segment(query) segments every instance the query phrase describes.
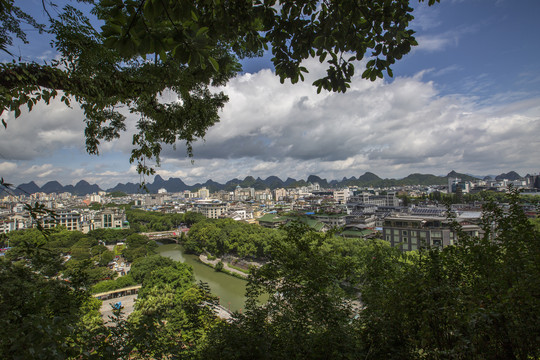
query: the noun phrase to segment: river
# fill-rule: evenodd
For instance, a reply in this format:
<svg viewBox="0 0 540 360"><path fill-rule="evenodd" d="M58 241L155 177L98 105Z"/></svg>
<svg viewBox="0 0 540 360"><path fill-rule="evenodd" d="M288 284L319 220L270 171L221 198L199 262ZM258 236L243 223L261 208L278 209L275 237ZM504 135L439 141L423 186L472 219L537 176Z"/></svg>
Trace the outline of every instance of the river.
<svg viewBox="0 0 540 360"><path fill-rule="evenodd" d="M168 244L157 247L157 253L165 257L168 257L174 260L183 262L192 266L196 280L205 282L210 286L211 292L220 298L220 305L233 311L239 311L244 308L245 296L247 281L231 276L221 272L217 272L210 267L201 263L196 255L184 254L182 246L174 244Z"/></svg>

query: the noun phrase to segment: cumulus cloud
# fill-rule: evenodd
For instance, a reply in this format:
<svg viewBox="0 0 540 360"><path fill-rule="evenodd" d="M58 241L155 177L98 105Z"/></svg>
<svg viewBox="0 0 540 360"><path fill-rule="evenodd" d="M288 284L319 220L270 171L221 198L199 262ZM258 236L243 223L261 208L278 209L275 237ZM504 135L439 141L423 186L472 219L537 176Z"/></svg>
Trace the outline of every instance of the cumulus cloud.
<svg viewBox="0 0 540 360"><path fill-rule="evenodd" d="M457 38L446 35L438 35L434 36L417 36L418 46L415 50L419 51L421 50L433 52L434 51L438 51L442 50L446 48L450 45L455 45L457 42Z"/></svg>
<svg viewBox="0 0 540 360"><path fill-rule="evenodd" d="M540 142L535 135L540 132L540 112L537 99L494 106L491 102L458 95L440 95L434 83L423 81L421 73L415 77L399 78L392 82L378 81L374 83L356 78L346 94L316 93L309 80L302 84L282 84L270 71L262 71L256 74L245 74L231 81L224 90L231 99L223 111L221 122L210 130L205 141L195 144L195 165L190 165L183 152L164 151L165 166L181 166L186 178L197 179L202 169L203 177L216 179L215 172L224 180L249 175L265 177L272 174L305 177L311 173L338 177L360 175L367 170L389 176L402 176L418 171L445 173L454 168L473 172L482 170L533 169L535 165L530 155L530 148L540 149ZM523 148L522 143L529 143L529 150Z"/></svg>
<svg viewBox="0 0 540 360"><path fill-rule="evenodd" d="M28 168L21 171L21 173L25 175L36 176L41 178L45 177L50 174L51 174L54 169L52 164L44 164L42 165L33 165Z"/></svg>
<svg viewBox="0 0 540 360"><path fill-rule="evenodd" d="M13 172L17 170L17 164L13 162L5 161L4 162L0 162L0 173L3 174L8 174Z"/></svg>
<svg viewBox="0 0 540 360"><path fill-rule="evenodd" d="M38 103L30 113L27 109L22 109L22 115L16 120L12 112L3 116L7 123L7 129L0 129L0 151L4 157L13 160L25 160L49 156L59 148L71 148L84 149L84 127L82 110L75 104L72 109L61 103L58 99L54 99L49 106L42 102Z"/></svg>
<svg viewBox="0 0 540 360"><path fill-rule="evenodd" d="M178 143L176 152L168 146L164 148L161 167L155 169L162 178L178 177L188 184L212 180L221 182L250 175L263 178L274 174L285 180L288 176L300 179L312 174L331 179L361 175L368 170L384 177L400 177L415 172L443 175L452 170L481 174L491 174L515 170L523 174L537 170L534 154L540 147L540 99L513 93L498 94L480 99L458 94L446 95L439 92L437 83L423 80L423 72L411 77L399 77L391 82L380 80L373 82L355 78L346 94L318 93L311 83L325 71L317 61L306 63L311 72L303 84L280 84L278 78L269 70L240 75L219 91L223 91L231 98L221 113L221 121L209 131L204 141L195 142L193 163L186 156L184 144ZM140 180L135 167L128 162L131 139L129 135L102 148L102 156L78 162L74 165L40 164L53 151L76 148L84 152L84 126L80 109L69 110L59 103L48 107L44 106L18 119L8 119L8 129L0 132L0 152L6 161L0 164L1 175L15 173L20 182L59 180L65 185L84 179L108 189L119 182L135 182ZM470 81L477 86L482 77ZM109 155L114 152L118 155L112 161Z"/></svg>

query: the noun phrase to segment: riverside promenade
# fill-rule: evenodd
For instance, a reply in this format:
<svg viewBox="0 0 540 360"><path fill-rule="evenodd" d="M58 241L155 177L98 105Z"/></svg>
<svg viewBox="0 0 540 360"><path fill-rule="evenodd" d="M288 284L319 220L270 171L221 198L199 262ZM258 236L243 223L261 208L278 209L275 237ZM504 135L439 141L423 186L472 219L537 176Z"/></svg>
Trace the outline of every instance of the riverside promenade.
<svg viewBox="0 0 540 360"><path fill-rule="evenodd" d="M224 262L219 258L217 258L213 260L209 260L207 256L207 255L202 254L199 256L199 260L204 263L209 265L215 268L216 265L221 261L223 264L223 269L227 272L239 275L239 276L247 279L248 275L248 274L237 269L231 267L225 262Z"/></svg>

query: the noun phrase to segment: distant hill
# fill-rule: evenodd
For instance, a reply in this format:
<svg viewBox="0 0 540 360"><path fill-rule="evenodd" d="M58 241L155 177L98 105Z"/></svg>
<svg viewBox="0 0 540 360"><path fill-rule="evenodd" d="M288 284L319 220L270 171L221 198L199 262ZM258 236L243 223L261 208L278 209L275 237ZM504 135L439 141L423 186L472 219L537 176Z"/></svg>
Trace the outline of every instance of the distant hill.
<svg viewBox="0 0 540 360"><path fill-rule="evenodd" d="M511 172L501 174L495 177L495 180L503 180L505 179L513 181L514 180L519 180L523 178L520 175L514 171L509 171Z"/></svg>
<svg viewBox="0 0 540 360"><path fill-rule="evenodd" d="M320 178L319 176L313 175L309 175L307 179L307 182L312 184L317 183L323 188L327 188L328 186L328 181L325 179Z"/></svg>
<svg viewBox="0 0 540 360"><path fill-rule="evenodd" d="M216 182L210 179L203 184L201 185L207 188L210 192L216 192L223 189L223 185ZM186 186L187 188L187 185Z"/></svg>
<svg viewBox="0 0 540 360"><path fill-rule="evenodd" d="M366 172L358 178L358 181L364 183L368 183L377 182L382 180L380 177L375 174L371 172Z"/></svg>
<svg viewBox="0 0 540 360"><path fill-rule="evenodd" d="M171 193L196 190L205 187L211 192L223 190L232 192L238 185L244 188L252 187L258 190L269 188L273 190L277 188L286 188L306 186L317 182L322 188L336 188L349 186L368 187L384 187L414 185L446 185L449 178L458 178L464 181L473 181L479 178L452 170L445 176L415 173L401 179L383 179L371 172L367 172L357 178L353 176L349 178L345 177L340 180L331 180L323 179L316 175L309 175L306 180L297 180L289 177L284 181L273 175L264 179L248 176L241 180L236 178L228 181L223 185L210 179L203 183L188 185L178 178L170 178L166 181L159 175L155 176L153 182L148 182L146 186L149 193L156 193L161 187ZM40 187L33 181L20 185L9 192L17 195L30 194L38 192L53 193L71 192L76 195L85 195L102 191L97 184L90 185L86 180L81 180L75 185L62 186L58 181L51 181ZM120 183L111 188L107 189L107 192L119 191L128 194L145 193L146 191L137 183ZM497 180L503 179L514 180L523 178L514 171L496 176ZM5 190L3 196L9 193Z"/></svg>
<svg viewBox="0 0 540 360"><path fill-rule="evenodd" d="M131 194L144 193L144 190L142 190L140 184L137 184L129 182L125 184L121 183L117 184L115 187L107 189L106 191L109 192L117 192L117 191L126 193L127 194Z"/></svg>
<svg viewBox="0 0 540 360"><path fill-rule="evenodd" d="M95 193L102 191L98 185L96 184L90 185L87 181L83 180L80 180L74 187L74 189L72 193L78 195L85 195Z"/></svg>
<svg viewBox="0 0 540 360"><path fill-rule="evenodd" d="M401 182L405 185L447 185L448 183L447 177L442 177L429 174L422 174L416 173L410 175L405 178L401 179Z"/></svg>
<svg viewBox="0 0 540 360"><path fill-rule="evenodd" d="M41 192L48 193L46 194L53 193L57 193L64 192L64 187L57 181L50 181L41 187Z"/></svg>
<svg viewBox="0 0 540 360"><path fill-rule="evenodd" d="M458 178L462 180L463 181L474 181L478 180L478 178L465 174L455 172L457 171L452 170L451 172L447 174L446 178Z"/></svg>
<svg viewBox="0 0 540 360"><path fill-rule="evenodd" d="M31 183L22 184L17 187L14 191L15 195L34 194L32 193L40 192L41 188L33 181L29 182Z"/></svg>
<svg viewBox="0 0 540 360"><path fill-rule="evenodd" d="M264 182L267 186L269 188L273 189L280 188L284 187L284 183L279 177L275 176L268 176L264 181Z"/></svg>

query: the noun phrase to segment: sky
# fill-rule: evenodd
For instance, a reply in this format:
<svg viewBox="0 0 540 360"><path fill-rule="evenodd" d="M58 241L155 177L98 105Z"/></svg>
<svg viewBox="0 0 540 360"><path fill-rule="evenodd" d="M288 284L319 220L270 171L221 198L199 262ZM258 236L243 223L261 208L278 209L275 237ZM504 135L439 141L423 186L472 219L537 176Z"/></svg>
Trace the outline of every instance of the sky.
<svg viewBox="0 0 540 360"><path fill-rule="evenodd" d="M413 173L445 175L452 170L475 175L495 175L513 170L522 175L539 173L540 167L537 156L540 148L540 25L536 17L540 12L540 0L441 0L441 4L430 7L412 0L415 19L412 23L419 45L393 67L394 78L386 78L371 82L360 78L361 69L345 94L322 92L318 95L311 83L326 71L317 60L306 61L306 66L310 72L303 83L281 84L273 72L268 52L264 57L243 62L243 71L224 87L214 90L226 92L230 99L220 114L221 121L209 130L205 138L194 143L192 160L186 156L185 144L178 143L176 147L163 147L161 165L155 172L165 179L176 177L191 185L211 179L222 183L233 178L277 176L284 180L288 177L304 180L311 174L330 180L361 175L368 171L385 178L401 178ZM134 165L129 163L132 130L136 117L128 117L128 130L119 140L101 145L99 156L85 154L83 112L75 105L70 108L54 100L50 105L40 104L30 112L26 111L16 120L12 114L1 115L8 124L7 129L0 128L0 174L7 182L18 184L33 181L40 185L55 179L64 185L74 184L83 179L105 189L120 183L141 181ZM43 61L55 56L47 41L39 40L35 32L29 32L32 42L30 46L17 45L12 52L26 60ZM17 3L39 17L41 0L18 0ZM0 53L0 61L12 61L9 55ZM354 65L360 70L363 62Z"/></svg>

